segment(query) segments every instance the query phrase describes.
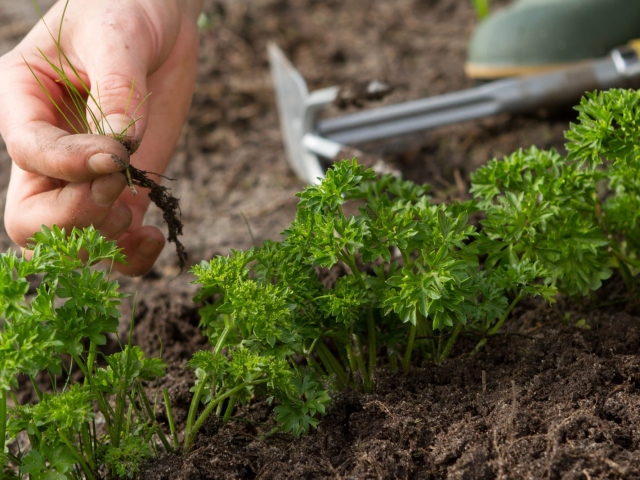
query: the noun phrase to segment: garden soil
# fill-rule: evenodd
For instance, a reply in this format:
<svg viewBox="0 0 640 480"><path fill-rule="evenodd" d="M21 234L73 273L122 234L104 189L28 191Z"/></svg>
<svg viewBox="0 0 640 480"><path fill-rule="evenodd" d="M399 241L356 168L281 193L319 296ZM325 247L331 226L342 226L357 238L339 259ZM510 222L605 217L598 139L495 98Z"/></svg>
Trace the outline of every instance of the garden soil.
<svg viewBox="0 0 640 480"><path fill-rule="evenodd" d="M640 479L640 304L636 293L627 293L615 277L598 294L574 301L561 298L552 306L532 301L515 309L505 329L474 356L467 355L477 338L463 338L450 358L441 365L419 364L409 375L391 374L381 365L376 377L377 391L369 396L350 391L335 394L333 407L312 434L299 439L280 434L260 439L274 424L269 405L259 402L242 408L227 425L209 422L192 451L182 455L167 455L148 465L139 477L145 479L525 479ZM311 89L383 79L394 87L392 95L367 107L446 93L473 86L463 73L466 44L477 22L469 0L216 0L206 0L207 26L202 29L199 73L192 108L167 175L176 181L162 181L180 201L184 231L182 238L191 265L269 239L278 239L295 215L296 193L305 186L289 169L282 144L266 52L267 41L275 41L298 67ZM431 183L438 198L468 198L469 173L490 159L530 145L563 151L563 134L573 117L571 108L518 116L507 115L446 127L381 144L360 145L371 164L378 160L412 180ZM192 352L207 346L199 332L197 306L191 300L197 288L190 273L180 272L174 249L169 245L152 271L140 279L119 278L123 290L133 295L124 303L123 333L131 317L135 320L134 339L149 355L161 355L169 365L169 375L161 386L168 387L179 426L184 424L193 376L184 367ZM0 53L14 46L37 19L25 0L2 0L0 7ZM0 188L6 191L10 161L2 146ZM151 207L147 221L164 229L161 212ZM0 250L10 248L11 241L1 233ZM330 107L325 115L341 113ZM506 3L493 1L494 10Z"/></svg>

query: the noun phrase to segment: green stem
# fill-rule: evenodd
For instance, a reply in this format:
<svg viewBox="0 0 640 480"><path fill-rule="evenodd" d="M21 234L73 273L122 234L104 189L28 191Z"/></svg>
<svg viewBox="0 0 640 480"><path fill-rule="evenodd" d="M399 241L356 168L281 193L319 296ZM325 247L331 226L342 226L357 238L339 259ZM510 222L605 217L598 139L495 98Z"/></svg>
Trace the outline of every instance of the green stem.
<svg viewBox="0 0 640 480"><path fill-rule="evenodd" d="M354 357L356 361L357 367L361 374L364 391L368 393L372 392L372 384L369 376L368 371L363 358L361 344L360 340L358 336L352 333L352 338L354 349Z"/></svg>
<svg viewBox="0 0 640 480"><path fill-rule="evenodd" d="M613 248L612 247L612 252L614 256L615 256L619 263L619 269L623 278L627 290L633 290L634 280L630 270L629 269L629 264L637 268L638 264Z"/></svg>
<svg viewBox="0 0 640 480"><path fill-rule="evenodd" d="M494 335L498 332L505 321L513 309L517 304L523 297L523 295L518 295L511 303L503 315L497 323L490 329L486 333L483 337L478 343L470 355L474 355L487 343L487 337Z"/></svg>
<svg viewBox="0 0 640 480"><path fill-rule="evenodd" d="M93 374L93 369L97 353L97 346L94 342L90 342L89 354L88 356L86 368L87 370L87 376L85 376L85 385L89 384Z"/></svg>
<svg viewBox="0 0 640 480"><path fill-rule="evenodd" d="M205 388L208 379L206 375L200 382L195 392L191 402L188 414L187 421L185 429L185 445L184 450L186 451L190 445L190 440L192 435L192 431L200 401Z"/></svg>
<svg viewBox="0 0 640 480"><path fill-rule="evenodd" d="M236 401L236 397L231 397L228 402L226 410L222 420L224 422L222 423L227 423L231 417L233 411L235 407Z"/></svg>
<svg viewBox="0 0 640 480"><path fill-rule="evenodd" d="M114 427L111 433L111 442L115 449L119 447L123 431L123 421L126 428L127 421L127 417L125 414L126 400L128 387L127 380L129 376L131 360L130 361L131 350L129 347L126 352L124 375L120 380L116 392L114 422Z"/></svg>
<svg viewBox="0 0 640 480"><path fill-rule="evenodd" d="M411 364L411 360L413 348L415 343L416 332L417 328L416 325L412 324L411 327L408 341L407 346L403 360L403 368L405 372L408 372Z"/></svg>
<svg viewBox="0 0 640 480"><path fill-rule="evenodd" d="M139 400L143 407L149 417L150 421L155 425L157 425L156 415L155 414L147 396L142 386L139 382L136 382L137 391ZM161 429L157 428L155 432L163 445L165 447L166 451L172 453L173 451L170 444Z"/></svg>
<svg viewBox="0 0 640 480"><path fill-rule="evenodd" d="M246 387L266 383L268 379L249 382L244 382L216 398L217 399L212 399L193 426L187 437L185 432L185 444L184 449L186 453L191 447L195 436L216 406L221 402L237 393Z"/></svg>
<svg viewBox="0 0 640 480"><path fill-rule="evenodd" d="M624 264L628 264L636 268L640 267L640 260L637 259L633 259L625 255L615 248L612 248L611 251L614 255L620 262Z"/></svg>
<svg viewBox="0 0 640 480"><path fill-rule="evenodd" d="M323 377L328 376L328 375L319 363L310 355L306 357L308 363L319 376Z"/></svg>
<svg viewBox="0 0 640 480"><path fill-rule="evenodd" d="M81 466L87 479L91 480L95 480L96 478L89 466L86 462L84 458L77 449L70 441L61 429L58 429L59 436L62 440L68 447L78 462Z"/></svg>
<svg viewBox="0 0 640 480"><path fill-rule="evenodd" d="M5 456L6 431L7 421L7 394L6 390L0 390L0 455ZM3 474L0 470L0 476Z"/></svg>
<svg viewBox="0 0 640 480"><path fill-rule="evenodd" d="M163 396L165 404L165 409L167 416L170 431L174 445L174 449L179 449L179 441L176 428L169 396L167 388L163 388Z"/></svg>
<svg viewBox="0 0 640 480"><path fill-rule="evenodd" d="M330 374L335 374L338 380L340 390L348 385L349 378L347 373L333 354L323 341L319 341L316 346L315 350L323 364Z"/></svg>
<svg viewBox="0 0 640 480"><path fill-rule="evenodd" d="M217 355L222 349L224 345L224 342L230 331L231 330L230 317L228 314L224 314L225 327L216 344L213 351Z"/></svg>
<svg viewBox="0 0 640 480"><path fill-rule="evenodd" d="M77 364L86 380L89 379L90 382L91 377L88 371L86 366L79 356L77 355L73 355L72 357L74 362Z"/></svg>
<svg viewBox="0 0 640 480"><path fill-rule="evenodd" d="M263 441L269 437L280 431L282 427L280 426L282 425L277 425L279 426L275 427L271 430L265 434L260 437L260 440Z"/></svg>
<svg viewBox="0 0 640 480"><path fill-rule="evenodd" d="M377 351L376 336L375 323L372 310L370 307L367 312L368 337L369 361L369 378L373 387L376 362L377 364Z"/></svg>
<svg viewBox="0 0 640 480"><path fill-rule="evenodd" d="M357 364L353 351L352 343L350 337L345 344L345 348L349 365L349 368L351 372L351 377L355 379L356 372L358 371Z"/></svg>
<svg viewBox="0 0 640 480"><path fill-rule="evenodd" d="M513 309L517 304L523 297L522 295L518 295L511 303L503 315L497 323L488 332L488 336L494 335L498 332L509 315Z"/></svg>
<svg viewBox="0 0 640 480"><path fill-rule="evenodd" d="M98 404L99 408L102 413L105 420L106 426L110 433L110 435L113 434L112 427L113 429L113 419L115 415L113 410L111 406L105 399L100 392L96 392L96 396L95 397Z"/></svg>
<svg viewBox="0 0 640 480"><path fill-rule="evenodd" d="M42 401L43 397L42 391L41 390L38 386L37 383L34 378L30 376L29 378L31 383L38 398L38 401Z"/></svg>
<svg viewBox="0 0 640 480"><path fill-rule="evenodd" d="M440 363L446 359L459 334L462 330L462 324L458 324L454 329L446 344L444 349L441 353L438 359L437 363Z"/></svg>
<svg viewBox="0 0 640 480"><path fill-rule="evenodd" d="M360 271L357 266L357 263L355 257L345 252L344 254L338 256L349 268L352 272L353 276L357 278L360 285L363 289L366 289L366 284Z"/></svg>
<svg viewBox="0 0 640 480"><path fill-rule="evenodd" d="M90 467L94 470L96 470L96 464L94 455L93 444L90 433L89 429L89 425L87 423L83 423L81 427L81 435L83 447L84 454L88 460Z"/></svg>

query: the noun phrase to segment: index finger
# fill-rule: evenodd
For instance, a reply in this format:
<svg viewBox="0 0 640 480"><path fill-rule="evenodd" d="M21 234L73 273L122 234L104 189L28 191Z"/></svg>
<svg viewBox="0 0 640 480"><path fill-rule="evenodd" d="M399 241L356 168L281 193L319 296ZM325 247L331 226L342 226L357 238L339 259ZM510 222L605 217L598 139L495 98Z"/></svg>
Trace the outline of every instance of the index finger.
<svg viewBox="0 0 640 480"><path fill-rule="evenodd" d="M129 154L126 148L112 137L88 134L73 134L63 128L66 121L51 100L63 97L64 91L37 58L32 58L28 67L23 57L14 51L0 58L0 69L3 73L3 83L0 92L0 133L3 137L10 155L16 164L25 171L41 174L74 183L87 181L97 176L121 171L129 162Z"/></svg>

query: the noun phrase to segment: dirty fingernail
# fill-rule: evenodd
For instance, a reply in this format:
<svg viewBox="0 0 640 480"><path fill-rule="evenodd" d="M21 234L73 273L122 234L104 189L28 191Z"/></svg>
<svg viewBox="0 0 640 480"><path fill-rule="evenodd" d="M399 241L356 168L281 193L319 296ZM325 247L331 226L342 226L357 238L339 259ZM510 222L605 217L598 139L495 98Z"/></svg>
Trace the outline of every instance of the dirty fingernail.
<svg viewBox="0 0 640 480"><path fill-rule="evenodd" d="M108 205L114 202L123 191L127 184L125 176L120 173L112 173L114 174L107 175L94 179L91 183L91 195L95 203L102 205Z"/></svg>
<svg viewBox="0 0 640 480"><path fill-rule="evenodd" d="M100 175L117 172L125 169L127 165L118 157L112 154L104 153L99 153L92 156L88 159L88 168L92 173Z"/></svg>
<svg viewBox="0 0 640 480"><path fill-rule="evenodd" d="M140 242L138 246L138 253L142 256L148 258L154 258L158 256L162 250L164 246L164 244L150 237L146 237Z"/></svg>

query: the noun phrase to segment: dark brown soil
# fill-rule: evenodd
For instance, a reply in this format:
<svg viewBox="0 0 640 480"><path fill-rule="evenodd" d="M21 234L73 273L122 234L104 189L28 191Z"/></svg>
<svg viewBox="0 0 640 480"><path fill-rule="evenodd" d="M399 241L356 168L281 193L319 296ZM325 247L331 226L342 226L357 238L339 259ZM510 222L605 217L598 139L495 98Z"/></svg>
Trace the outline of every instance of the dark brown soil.
<svg viewBox="0 0 640 480"><path fill-rule="evenodd" d="M582 479L640 479L640 303L614 279L592 298L575 301L562 300L551 307L532 302L514 311L504 334L494 338L474 358L463 354L474 339L463 339L454 355L442 365L421 365L406 376L378 372L376 394L366 395L346 391L335 396L335 405L313 434L298 440L282 435L258 440L273 425L269 407L260 402L243 409L228 425L209 424L190 453L180 456L166 456L148 466L141 479L323 478ZM466 44L477 20L468 0L397 0L390 3L372 0L206 0L211 27L202 31L200 71L193 107L167 175L177 181L164 183L180 201L184 226L183 242L191 264L268 239L276 239L294 217L297 191L304 186L289 170L282 146L266 53L267 41L279 44L308 81L310 89L380 80L391 84L394 92L373 105L393 103L473 87L463 72ZM378 145L358 146L371 158L381 158L408 178L434 185L440 197L466 197L469 173L488 160L534 144L541 148L563 148L563 133L572 117L571 112L538 112L525 116L503 116L452 126ZM135 340L149 355L161 355L170 365L166 381L179 425L184 423L192 376L184 367L192 352L207 346L198 329L197 307L191 299L196 290L191 274L180 272L174 250L167 248L152 272L140 279L120 278L124 291L137 294ZM0 50L11 48L34 20L23 0L3 0L0 4ZM3 148L0 155L5 174L0 177L0 189L6 190L9 162ZM164 228L161 212L150 209L148 222ZM0 234L0 250L10 247L10 239ZM125 305L123 318L129 319L134 297ZM508 2L495 0L493 9ZM332 107L326 115L341 113Z"/></svg>
<svg viewBox="0 0 640 480"><path fill-rule="evenodd" d="M378 373L376 394L365 395L350 391L335 395L333 408L314 433L297 440L283 434L260 440L273 425L269 408L262 402L242 409L228 425L209 424L191 452L181 456L168 455L148 466L143 478L166 479L220 479L359 478L438 479L549 478L553 479L640 478L640 357L640 304L621 295L622 285L614 280L598 295L583 302L563 300L553 307L534 302L519 308L505 333L493 338L475 358L464 354L473 347L473 339L463 339L453 357L440 365L421 365L406 375L390 374L382 368ZM191 347L200 349L202 341L194 331L195 312L167 305L173 320L159 324L153 311L140 312L138 328L150 327L168 347L168 356L179 363L186 359L171 339L198 338ZM183 420L189 398L188 381L176 370L176 377L170 378L172 402Z"/></svg>

